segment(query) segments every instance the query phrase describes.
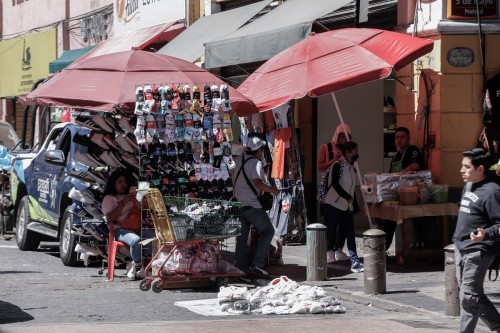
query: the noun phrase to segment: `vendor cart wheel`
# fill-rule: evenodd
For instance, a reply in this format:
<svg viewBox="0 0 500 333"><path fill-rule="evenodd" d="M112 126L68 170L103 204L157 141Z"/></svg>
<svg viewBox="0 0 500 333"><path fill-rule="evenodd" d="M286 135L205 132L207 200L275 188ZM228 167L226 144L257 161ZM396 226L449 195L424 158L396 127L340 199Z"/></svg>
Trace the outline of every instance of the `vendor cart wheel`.
<svg viewBox="0 0 500 333"><path fill-rule="evenodd" d="M228 278L217 278L216 280L217 288L220 289L222 287L227 287L228 285Z"/></svg>
<svg viewBox="0 0 500 333"><path fill-rule="evenodd" d="M141 291L146 291L150 290L151 286L150 280L146 278L141 281L139 286Z"/></svg>
<svg viewBox="0 0 500 333"><path fill-rule="evenodd" d="M163 281L161 279L158 279L154 280L151 286L152 287L152 291L156 293L159 293L163 291Z"/></svg>
<svg viewBox="0 0 500 333"><path fill-rule="evenodd" d="M101 268L98 272L99 275L103 275L104 270L102 269Z"/></svg>

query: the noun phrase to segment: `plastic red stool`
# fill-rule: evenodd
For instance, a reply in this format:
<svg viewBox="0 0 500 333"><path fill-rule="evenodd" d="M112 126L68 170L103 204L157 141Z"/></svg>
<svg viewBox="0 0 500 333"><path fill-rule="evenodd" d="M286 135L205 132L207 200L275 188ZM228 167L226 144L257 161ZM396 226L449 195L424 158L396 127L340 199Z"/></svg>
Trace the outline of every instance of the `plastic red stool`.
<svg viewBox="0 0 500 333"><path fill-rule="evenodd" d="M115 240L114 233L114 227L113 223L109 223L109 227L108 252L108 261L107 259L108 267L108 271L107 275L108 281L114 281L114 274L116 255L117 252L119 247L126 247L127 245L122 242L118 241Z"/></svg>

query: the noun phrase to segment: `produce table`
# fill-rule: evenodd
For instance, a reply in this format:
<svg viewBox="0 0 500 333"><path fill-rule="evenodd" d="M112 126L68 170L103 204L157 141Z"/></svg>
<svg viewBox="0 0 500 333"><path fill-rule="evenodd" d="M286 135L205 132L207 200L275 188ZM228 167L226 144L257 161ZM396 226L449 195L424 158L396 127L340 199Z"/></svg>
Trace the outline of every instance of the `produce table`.
<svg viewBox="0 0 500 333"><path fill-rule="evenodd" d="M449 216L458 216L459 206L455 203L434 203L432 204L406 205L380 205L376 206L370 205L369 209L371 217L396 221L398 225L401 225L400 232L396 231L395 237L400 239L395 239L397 263L407 266L415 264L419 261L429 261L442 260L443 256L443 248L447 245L451 243L449 225ZM442 232L441 243L439 247L423 249L415 248L411 242L411 233L409 219L420 217L437 217L441 217L442 230L437 231ZM425 219L418 219L418 223L422 222L425 223ZM430 233L435 230L429 230Z"/></svg>

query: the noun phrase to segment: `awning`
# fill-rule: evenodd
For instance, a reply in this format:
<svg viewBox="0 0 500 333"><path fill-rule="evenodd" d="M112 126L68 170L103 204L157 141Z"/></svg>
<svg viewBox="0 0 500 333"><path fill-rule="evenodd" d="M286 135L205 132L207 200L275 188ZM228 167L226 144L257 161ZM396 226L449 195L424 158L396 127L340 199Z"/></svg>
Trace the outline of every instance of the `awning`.
<svg viewBox="0 0 500 333"><path fill-rule="evenodd" d="M177 21L176 21L154 26L138 30L114 35L107 40L102 42L96 46L95 50L89 55L91 57L135 49L144 49L149 45L155 43L171 41L185 29L185 25Z"/></svg>
<svg viewBox="0 0 500 333"><path fill-rule="evenodd" d="M219 40L235 31L246 23L260 11L266 7L273 0L265 0L253 4L222 12L206 16L200 18L173 40L158 51L157 53L173 56L191 62L197 61L205 52L205 48L204 44L213 41Z"/></svg>
<svg viewBox="0 0 500 333"><path fill-rule="evenodd" d="M266 60L292 45L308 36L312 30L312 25L314 21L323 16L350 4L353 0L318 1L314 0L288 0L267 14L253 21L247 25L226 36L224 40L210 42L205 44L205 68L214 68Z"/></svg>
<svg viewBox="0 0 500 333"><path fill-rule="evenodd" d="M81 48L72 50L68 50L64 51L60 57L53 61L49 63L49 73L54 73L63 69L79 58L81 57L94 48L94 45L89 47Z"/></svg>

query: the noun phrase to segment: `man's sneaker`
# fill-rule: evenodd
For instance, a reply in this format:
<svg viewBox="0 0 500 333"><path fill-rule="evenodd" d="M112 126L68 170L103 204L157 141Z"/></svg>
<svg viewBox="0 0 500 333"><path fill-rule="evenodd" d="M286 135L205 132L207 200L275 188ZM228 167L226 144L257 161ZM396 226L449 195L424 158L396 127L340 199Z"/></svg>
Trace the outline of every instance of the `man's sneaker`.
<svg viewBox="0 0 500 333"><path fill-rule="evenodd" d="M116 119L108 116L108 117L103 118L112 129L117 133L125 134L124 131L119 125Z"/></svg>
<svg viewBox="0 0 500 333"><path fill-rule="evenodd" d="M335 252L331 250L327 251L327 262L328 264L333 263L335 263L337 260L335 254Z"/></svg>
<svg viewBox="0 0 500 333"><path fill-rule="evenodd" d="M114 154L108 151L105 151L98 157L108 165L113 168L126 168L118 159Z"/></svg>
<svg viewBox="0 0 500 333"><path fill-rule="evenodd" d="M335 259L338 261L343 261L350 260L350 258L347 254L342 251L342 249L337 249L335 252Z"/></svg>
<svg viewBox="0 0 500 333"><path fill-rule="evenodd" d="M135 280L136 275L137 271L135 266L136 265L132 264L127 272L127 277L131 280ZM129 267L129 265L126 266Z"/></svg>
<svg viewBox="0 0 500 333"><path fill-rule="evenodd" d="M97 123L93 121L91 116L84 116L80 115L75 118L75 122L80 125L88 128L94 130L98 131L102 129L100 127Z"/></svg>
<svg viewBox="0 0 500 333"><path fill-rule="evenodd" d="M129 133L133 133L134 131L134 129L130 124L129 120L125 117L121 117L118 121L118 124L124 132Z"/></svg>
<svg viewBox="0 0 500 333"><path fill-rule="evenodd" d="M104 241L104 236L99 232L94 224L95 223L84 223L82 224L86 231L98 240L100 241Z"/></svg>
<svg viewBox="0 0 500 333"><path fill-rule="evenodd" d="M263 269L253 265L249 267L250 272L260 275L264 276L268 276L270 274L267 271Z"/></svg>
<svg viewBox="0 0 500 333"><path fill-rule="evenodd" d="M125 151L131 154L134 154L135 152L135 148L130 145L128 140L121 134L118 134L115 138L115 142Z"/></svg>
<svg viewBox="0 0 500 333"><path fill-rule="evenodd" d="M352 264L351 268L351 272L356 273L364 272L364 267L363 263L359 262L355 262L357 263Z"/></svg>
<svg viewBox="0 0 500 333"><path fill-rule="evenodd" d="M102 221L104 220L104 216L101 211L101 210L97 208L92 205L87 204L83 204L82 207L83 209L95 219Z"/></svg>
<svg viewBox="0 0 500 333"><path fill-rule="evenodd" d="M84 154L78 151L76 151L74 157L75 161L76 161L90 167L100 167L104 165L102 162L100 162L94 157L89 153Z"/></svg>
<svg viewBox="0 0 500 333"><path fill-rule="evenodd" d="M137 158L133 155L124 153L125 154L122 154L122 161L129 165L136 168L139 168L139 162Z"/></svg>
<svg viewBox="0 0 500 333"><path fill-rule="evenodd" d="M72 188L68 194L68 197L86 204L93 204L97 202L94 198L93 193L90 192L85 189L83 190L77 190L76 188Z"/></svg>
<svg viewBox="0 0 500 333"><path fill-rule="evenodd" d="M111 133L113 132L113 128L109 125L109 123L105 121L103 117L98 114L94 115L93 114L92 121L94 121L100 128L100 129L106 132Z"/></svg>
<svg viewBox="0 0 500 333"><path fill-rule="evenodd" d="M109 150L109 146L105 143L104 139L104 135L100 133L96 132L92 132L90 137L90 141L95 144L102 149L106 151Z"/></svg>
<svg viewBox="0 0 500 333"><path fill-rule="evenodd" d="M82 206L76 203L74 203L70 206L69 211L71 213L82 218L92 218L92 216L85 211L82 207Z"/></svg>
<svg viewBox="0 0 500 333"><path fill-rule="evenodd" d="M138 270L135 276L137 279L143 279L146 277L145 270L144 264L139 271Z"/></svg>

